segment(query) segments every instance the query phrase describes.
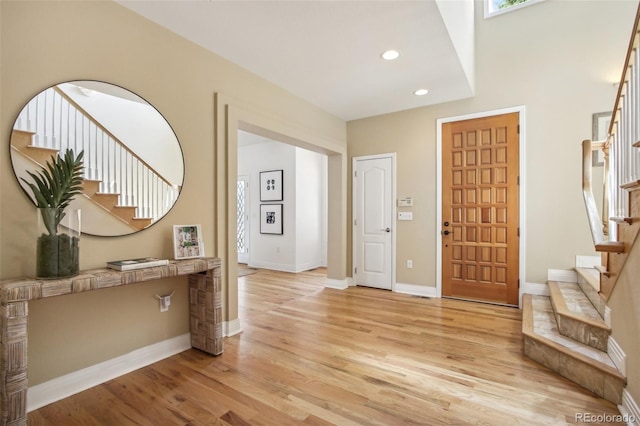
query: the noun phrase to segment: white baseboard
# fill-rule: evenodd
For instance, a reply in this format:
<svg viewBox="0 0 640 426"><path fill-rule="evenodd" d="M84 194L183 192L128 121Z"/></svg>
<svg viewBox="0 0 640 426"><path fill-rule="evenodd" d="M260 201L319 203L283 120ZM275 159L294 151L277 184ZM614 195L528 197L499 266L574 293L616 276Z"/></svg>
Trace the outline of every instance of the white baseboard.
<svg viewBox="0 0 640 426"><path fill-rule="evenodd" d="M279 271L293 273L298 273L314 269L321 267L326 266L326 261L318 260L314 262L309 262L302 264L284 264L272 262L255 261L248 265L249 267L257 269L263 269Z"/></svg>
<svg viewBox="0 0 640 426"><path fill-rule="evenodd" d="M626 354L613 337L609 336L608 341L607 349L607 353L615 365L622 375L626 377Z"/></svg>
<svg viewBox="0 0 640 426"><path fill-rule="evenodd" d="M327 279L325 286L326 288L330 288L340 290L344 290L348 288L349 286L349 280L345 278L345 279L341 280L333 279Z"/></svg>
<svg viewBox="0 0 640 426"><path fill-rule="evenodd" d="M223 324L223 333L225 337L228 337L233 336L242 332L242 329L241 324L239 319L234 319L236 320L226 321Z"/></svg>
<svg viewBox="0 0 640 426"><path fill-rule="evenodd" d="M393 289L394 292L413 295L423 297L430 297L434 298L438 297L437 294L437 288L435 287L425 286L412 284L396 283Z"/></svg>
<svg viewBox="0 0 640 426"><path fill-rule="evenodd" d="M573 270L566 270L548 269L548 280L551 281L566 282L577 283L578 278L577 277L577 273Z"/></svg>
<svg viewBox="0 0 640 426"><path fill-rule="evenodd" d="M609 306L605 306L604 309L604 317L603 319L607 327L612 328L612 310Z"/></svg>
<svg viewBox="0 0 640 426"><path fill-rule="evenodd" d="M68 374L28 388L27 393L27 413L110 380L184 351L191 348L190 333L179 336L156 343L133 351L129 353Z"/></svg>
<svg viewBox="0 0 640 426"><path fill-rule="evenodd" d="M596 264L597 265L601 265L602 261L601 257L599 256L582 256L578 255L580 256L576 256L576 267L583 268L594 268Z"/></svg>
<svg viewBox="0 0 640 426"><path fill-rule="evenodd" d="M549 288L547 284L539 283L535 283L525 282L520 291L521 294L529 294L536 295L549 296L550 294Z"/></svg>
<svg viewBox="0 0 640 426"><path fill-rule="evenodd" d="M618 407L622 416L624 421L626 422L628 426L636 426L640 425L640 409L638 405L629 392L624 388L622 398L622 403Z"/></svg>

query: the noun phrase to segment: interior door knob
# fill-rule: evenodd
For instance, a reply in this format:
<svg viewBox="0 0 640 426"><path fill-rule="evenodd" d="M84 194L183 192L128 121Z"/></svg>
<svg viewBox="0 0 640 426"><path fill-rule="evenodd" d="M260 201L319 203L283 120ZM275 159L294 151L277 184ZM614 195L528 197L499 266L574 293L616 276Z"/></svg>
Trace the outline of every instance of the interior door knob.
<svg viewBox="0 0 640 426"><path fill-rule="evenodd" d="M388 233L392 231L391 230L388 226L384 231Z"/></svg>

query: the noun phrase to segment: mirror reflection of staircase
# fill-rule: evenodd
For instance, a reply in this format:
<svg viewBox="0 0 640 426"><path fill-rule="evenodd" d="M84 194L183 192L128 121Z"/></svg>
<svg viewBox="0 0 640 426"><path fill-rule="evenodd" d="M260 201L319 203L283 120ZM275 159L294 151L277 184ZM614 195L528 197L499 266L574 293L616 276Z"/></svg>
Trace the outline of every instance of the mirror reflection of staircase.
<svg viewBox="0 0 640 426"><path fill-rule="evenodd" d="M132 99L131 93L106 83L88 82L67 82L45 89L27 103L15 121L11 139L11 157L16 177L30 180L27 171L36 171L43 167L51 157L70 149L76 154L84 150L83 168L84 190L83 197L77 197L72 206L89 212L83 219L83 232L98 235L123 235L144 229L165 215L175 202L180 190L181 183L172 183L181 179L183 166L179 158L170 156L178 153L179 147L174 133L158 112L144 101ZM26 184L20 180L21 186L26 189Z"/></svg>
<svg viewBox="0 0 640 426"><path fill-rule="evenodd" d="M134 230L140 230L145 228L151 224L153 219L149 217L137 217L138 206L124 206L119 204L120 194L119 192L110 193L100 192L101 180L85 179L83 182L83 195L89 199L98 206L107 211L115 218L125 223ZM14 129L12 132L12 148L18 151L33 163L38 168L45 166L52 156L58 155L59 150L57 149L36 146L32 143L35 133L28 131Z"/></svg>

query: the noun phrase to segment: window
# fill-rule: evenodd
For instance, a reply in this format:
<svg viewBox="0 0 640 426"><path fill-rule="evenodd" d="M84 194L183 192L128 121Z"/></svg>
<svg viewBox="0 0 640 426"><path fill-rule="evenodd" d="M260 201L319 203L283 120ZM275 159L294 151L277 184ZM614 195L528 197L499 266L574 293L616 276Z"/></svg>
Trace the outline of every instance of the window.
<svg viewBox="0 0 640 426"><path fill-rule="evenodd" d="M484 0L484 17L487 18L502 14L535 4L539 3L546 0Z"/></svg>

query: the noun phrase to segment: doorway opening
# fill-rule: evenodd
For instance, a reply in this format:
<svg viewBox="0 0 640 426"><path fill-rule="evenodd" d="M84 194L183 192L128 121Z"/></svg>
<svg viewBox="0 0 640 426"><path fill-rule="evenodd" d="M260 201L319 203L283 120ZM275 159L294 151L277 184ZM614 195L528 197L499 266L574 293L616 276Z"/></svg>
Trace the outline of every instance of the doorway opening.
<svg viewBox="0 0 640 426"><path fill-rule="evenodd" d="M238 249L238 262L250 268L267 269L296 273L327 266L327 249L328 163L326 154L316 152L269 137L262 136L245 130L238 130L238 183L237 187Z"/></svg>

